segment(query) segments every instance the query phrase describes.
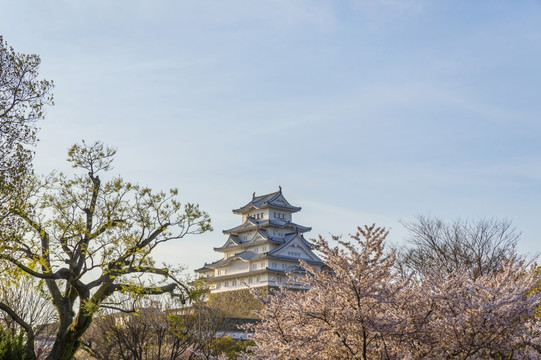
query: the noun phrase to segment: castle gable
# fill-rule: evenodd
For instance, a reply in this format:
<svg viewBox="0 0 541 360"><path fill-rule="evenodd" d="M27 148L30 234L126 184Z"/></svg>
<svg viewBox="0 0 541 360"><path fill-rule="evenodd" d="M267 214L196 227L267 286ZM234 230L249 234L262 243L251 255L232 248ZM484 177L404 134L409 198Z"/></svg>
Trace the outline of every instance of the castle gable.
<svg viewBox="0 0 541 360"><path fill-rule="evenodd" d="M261 209L271 207L279 208L287 212L296 212L301 210L302 208L291 205L285 198L282 193L281 187L279 187L279 191L277 192L259 196L255 196L255 192L251 201L245 205L240 208L232 210L235 214L246 214L254 209Z"/></svg>
<svg viewBox="0 0 541 360"><path fill-rule="evenodd" d="M285 243L268 254L279 257L299 259L315 261L322 261L311 251L311 244L306 241L300 234L294 234L289 236Z"/></svg>

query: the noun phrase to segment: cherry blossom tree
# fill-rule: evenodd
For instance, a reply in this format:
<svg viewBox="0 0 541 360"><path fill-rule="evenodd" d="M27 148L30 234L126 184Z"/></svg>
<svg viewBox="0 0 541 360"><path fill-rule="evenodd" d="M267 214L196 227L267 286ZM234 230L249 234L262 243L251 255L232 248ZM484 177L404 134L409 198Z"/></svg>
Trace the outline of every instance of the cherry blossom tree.
<svg viewBox="0 0 541 360"><path fill-rule="evenodd" d="M388 234L384 229L374 226L359 228L357 233L351 237L355 244L342 240L338 237L332 237L340 245L333 247L321 237L316 242L323 259L331 271L319 271L302 262L307 271L304 281L309 288L307 291L295 291L282 288L276 293L263 300L267 306L259 313L263 321L254 327L253 339L259 345L252 357L260 359L357 359L396 358L395 347L391 344L398 341L396 334L401 325L402 318L395 315L394 305L397 301L397 296L407 284L407 280L400 279L393 269L395 258L394 253L385 253L384 240ZM291 277L291 281L299 280Z"/></svg>
<svg viewBox="0 0 541 360"><path fill-rule="evenodd" d="M422 279L422 283L418 288L421 295L416 306L420 309L425 309L426 316L425 327L425 337L422 342L429 358L469 359L525 359L540 358L541 343L539 337L539 325L534 316L535 309L540 302L541 296L530 293L539 281L534 266L526 266L525 261L512 258L505 262L501 271L472 280L465 273L459 272L451 274L432 273Z"/></svg>
<svg viewBox="0 0 541 360"><path fill-rule="evenodd" d="M541 301L539 292L532 291L541 281L535 265L516 257L508 258L498 269L472 279L467 270L450 272L438 266L419 273L413 273L407 278L395 270L395 251L385 251L384 243L388 232L373 225L359 229L349 242L333 236L338 245L332 246L321 237L315 242L329 270L318 271L305 263L307 291L295 291L283 286L273 295L261 299L266 305L259 313L263 321L251 326L257 346L251 355L244 355L248 359L516 359L541 359L540 327L534 314ZM290 274L290 281L299 281Z"/></svg>

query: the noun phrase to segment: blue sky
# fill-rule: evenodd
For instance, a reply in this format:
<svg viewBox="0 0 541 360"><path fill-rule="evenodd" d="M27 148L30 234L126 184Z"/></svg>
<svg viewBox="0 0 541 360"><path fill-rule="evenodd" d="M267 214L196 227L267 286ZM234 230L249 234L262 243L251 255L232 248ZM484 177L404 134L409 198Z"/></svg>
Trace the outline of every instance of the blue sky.
<svg viewBox="0 0 541 360"><path fill-rule="evenodd" d="M523 234L519 249L524 252L541 252L541 100L541 1L405 1L395 0L351 1L288 0L260 1L122 1L0 0L0 34L19 52L38 53L42 59L41 75L55 81L56 106L48 109L47 119L42 122L35 167L41 172L69 168L64 161L68 146L83 139L103 141L119 148L115 171L126 179L159 189L179 187L184 200L198 202L212 216L215 232L177 242L160 250L157 258L195 268L218 257L211 250L226 240L220 230L236 226L240 220L230 210L246 204L255 190L258 195L274 191L282 184L286 198L303 209L294 220L313 229L310 235L349 234L358 225L375 222L391 229L391 240L398 243L407 236L399 220L411 220L418 215L434 215L445 219L490 217L509 218Z"/></svg>

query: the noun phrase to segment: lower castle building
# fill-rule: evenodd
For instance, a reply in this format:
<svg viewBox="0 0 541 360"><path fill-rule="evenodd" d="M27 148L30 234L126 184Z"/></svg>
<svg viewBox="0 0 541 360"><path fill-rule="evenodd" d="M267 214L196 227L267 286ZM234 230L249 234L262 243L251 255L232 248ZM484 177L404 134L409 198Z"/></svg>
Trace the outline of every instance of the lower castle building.
<svg viewBox="0 0 541 360"><path fill-rule="evenodd" d="M325 263L312 251L313 245L304 238L303 234L312 229L293 222L292 215L302 209L292 205L283 197L281 186L277 192L259 196L254 193L251 201L232 212L241 216L241 225L222 231L228 237L224 244L213 251L223 253L223 259L206 265L196 271L200 277L204 277L210 285L211 293L216 293L228 291L246 289L247 285L251 287L275 287L287 281L286 273L295 272L302 274L304 270L300 265L299 258L319 270Z"/></svg>

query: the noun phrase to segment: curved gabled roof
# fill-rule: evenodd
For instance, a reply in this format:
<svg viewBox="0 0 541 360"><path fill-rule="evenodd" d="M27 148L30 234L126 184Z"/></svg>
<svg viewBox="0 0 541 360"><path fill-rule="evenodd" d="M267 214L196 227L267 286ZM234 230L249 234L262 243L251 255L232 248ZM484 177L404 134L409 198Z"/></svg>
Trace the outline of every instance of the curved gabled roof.
<svg viewBox="0 0 541 360"><path fill-rule="evenodd" d="M290 204L283 196L281 186L278 192L268 194L259 196L255 196L255 192L252 199L249 203L237 209L233 209L233 213L240 214L244 214L248 212L253 209L257 209L271 207L282 209L288 212L296 212L301 210L301 207L297 207Z"/></svg>
<svg viewBox="0 0 541 360"><path fill-rule="evenodd" d="M214 251L219 251L233 247L236 247L243 243L241 241L236 235L230 235L224 244L220 247L216 247L215 246Z"/></svg>
<svg viewBox="0 0 541 360"><path fill-rule="evenodd" d="M246 221L242 224L231 229L223 230L223 234L238 234L243 232L255 229L263 228L267 228L273 226L283 228L288 226L292 226L296 228L298 232L303 233L311 230L311 227L307 227L288 221L281 220L277 219L262 219L258 220L248 217Z"/></svg>
<svg viewBox="0 0 541 360"><path fill-rule="evenodd" d="M311 230L311 227L308 227L297 224L290 221L288 221L277 219L270 219L268 220L263 220L267 222L268 222L269 225L265 224L267 226L266 227L270 225L283 228L289 226L293 226L297 229L299 233L302 233L307 232Z"/></svg>
<svg viewBox="0 0 541 360"><path fill-rule="evenodd" d="M298 237L306 247L306 251L310 253L316 259L307 259L303 258L304 261L315 263L322 264L323 262L318 256L311 251L315 246L311 243L306 240L301 234L292 234L288 237L284 238L284 243L271 251L268 252L268 256L277 258L290 259L295 257L288 256L279 254L280 251L294 241L294 239Z"/></svg>
<svg viewBox="0 0 541 360"><path fill-rule="evenodd" d="M222 262L224 260L222 259L215 261L211 263L205 263L203 267L196 269L195 272L203 272L206 270L212 270L212 266L216 265Z"/></svg>
<svg viewBox="0 0 541 360"><path fill-rule="evenodd" d="M228 239L225 244L220 247L215 247L213 251L222 252L226 252L232 250L232 249L237 250L247 247L250 247L262 244L273 243L279 245L283 244L290 236L296 234L289 234L284 237L270 236L265 229L257 229L257 233L249 240L245 241L241 241L237 235L230 235Z"/></svg>
<svg viewBox="0 0 541 360"><path fill-rule="evenodd" d="M206 264L205 267L212 269L216 267L218 267L226 265L235 260L241 260L247 262L248 262L254 259L261 258L266 256L266 254L262 253L256 253L252 251L244 251L230 257L226 259L223 259L211 264Z"/></svg>
<svg viewBox="0 0 541 360"><path fill-rule="evenodd" d="M248 217L244 223L233 228L221 231L225 234L235 234L241 232L245 230L252 230L253 228L257 228L264 223L265 220L263 220L259 221L251 217Z"/></svg>
<svg viewBox="0 0 541 360"><path fill-rule="evenodd" d="M296 257L282 255L272 254L268 253L270 254L267 254L267 257L272 258L285 260L289 260L298 261L298 258ZM317 260L311 259L302 258L303 261L310 264L324 265L324 262L320 259L318 258Z"/></svg>

